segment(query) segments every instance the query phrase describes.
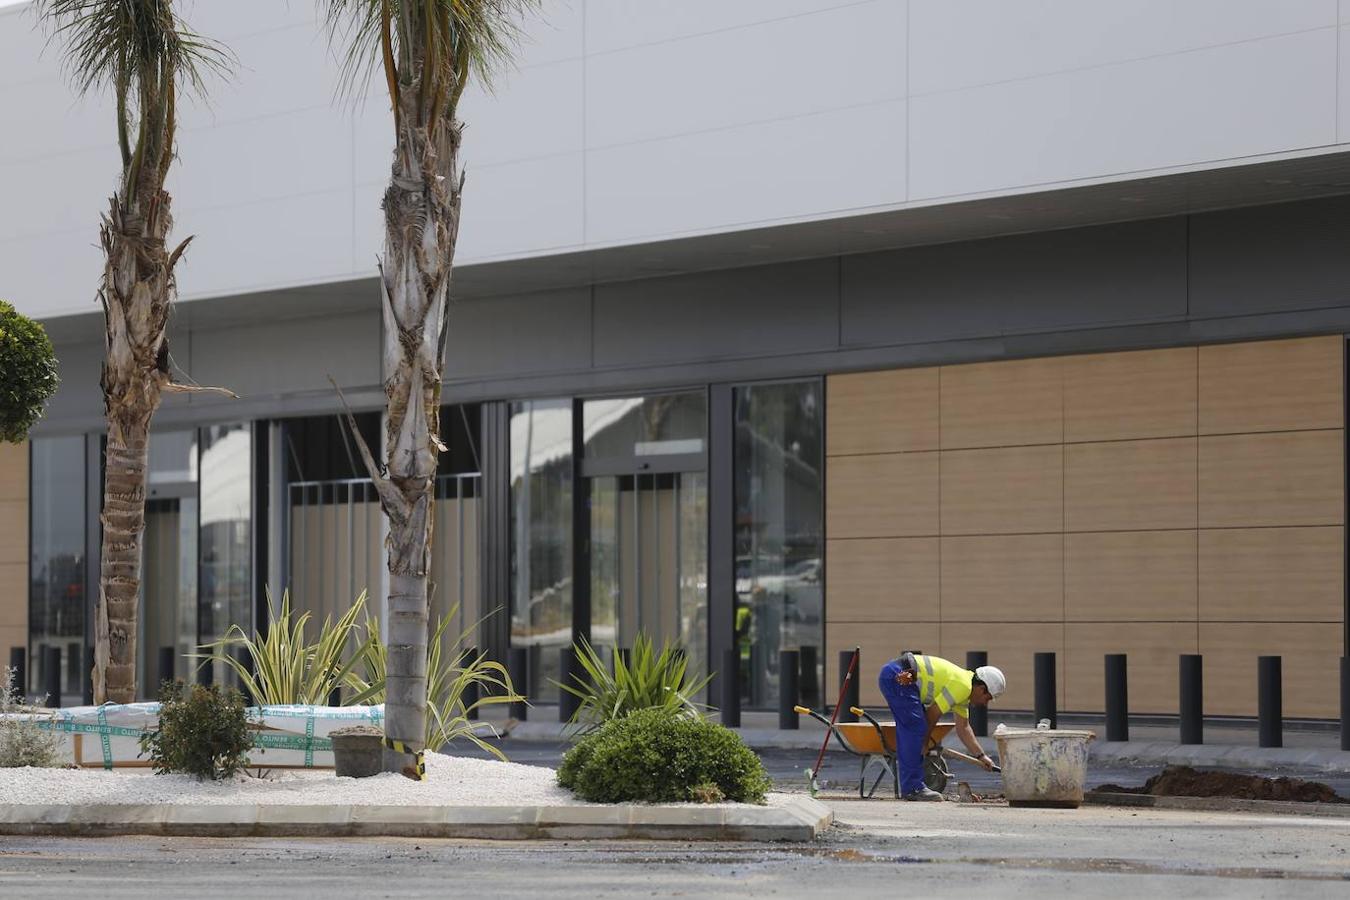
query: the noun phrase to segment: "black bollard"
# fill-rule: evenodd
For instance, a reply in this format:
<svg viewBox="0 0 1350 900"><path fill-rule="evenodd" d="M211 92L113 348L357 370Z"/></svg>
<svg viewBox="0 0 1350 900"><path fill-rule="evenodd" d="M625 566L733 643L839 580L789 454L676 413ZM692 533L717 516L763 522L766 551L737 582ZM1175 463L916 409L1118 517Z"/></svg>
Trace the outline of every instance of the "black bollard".
<svg viewBox="0 0 1350 900"><path fill-rule="evenodd" d="M779 654L779 730L797 730L799 726L795 708L799 703L799 672L800 660L798 650L781 650Z"/></svg>
<svg viewBox="0 0 1350 900"><path fill-rule="evenodd" d="M12 693L21 703L27 698L26 647L11 647L9 668L13 669L11 685Z"/></svg>
<svg viewBox="0 0 1350 900"><path fill-rule="evenodd" d="M525 647L513 647L509 649L508 666L509 676L516 693L521 696L526 693L525 688L527 681L527 669L529 658L529 650ZM519 721L526 721L528 717L528 705L525 699L509 703L509 716Z"/></svg>
<svg viewBox="0 0 1350 900"><path fill-rule="evenodd" d="M1277 748L1282 746L1282 677L1280 656L1259 656L1258 661L1258 716L1259 746L1263 748Z"/></svg>
<svg viewBox="0 0 1350 900"><path fill-rule="evenodd" d="M159 685L166 681L173 682L176 676L175 669L175 648L171 646L161 646L158 651L158 679L154 689L157 695Z"/></svg>
<svg viewBox="0 0 1350 900"><path fill-rule="evenodd" d="M1341 750L1350 752L1350 657L1342 657L1340 661L1340 700L1341 722Z"/></svg>
<svg viewBox="0 0 1350 900"><path fill-rule="evenodd" d="M44 646L42 650L42 665L44 684L47 700L47 706L51 708L59 708L62 704L62 689L61 650L59 646Z"/></svg>
<svg viewBox="0 0 1350 900"><path fill-rule="evenodd" d="M83 657L81 643L69 643L67 647L67 668L66 680L73 692L79 692Z"/></svg>
<svg viewBox="0 0 1350 900"><path fill-rule="evenodd" d="M560 648L559 675L559 684L574 687L578 686L577 677L579 669L574 648L570 646ZM579 708L580 700L576 695L565 689L559 688L559 721L563 723L570 722Z"/></svg>
<svg viewBox="0 0 1350 900"><path fill-rule="evenodd" d="M1203 685L1202 656L1197 654L1181 654L1179 668L1180 697L1179 702L1181 743L1198 745L1203 743Z"/></svg>
<svg viewBox="0 0 1350 900"><path fill-rule="evenodd" d="M818 663L817 648L813 646L804 646L799 649L800 659L800 678L799 682L802 705L815 709L820 706L820 684L818 674Z"/></svg>
<svg viewBox="0 0 1350 900"><path fill-rule="evenodd" d="M233 652L233 656L237 663L251 676L255 675L254 671L252 656L246 648L242 647L236 647ZM235 679L241 692L245 691L243 677L236 670ZM253 698L247 697L248 702L253 702Z"/></svg>
<svg viewBox="0 0 1350 900"><path fill-rule="evenodd" d="M979 737L984 737L988 735L988 707L976 706L972 703L969 707L969 723L975 735ZM987 651L968 651L966 659L966 669L972 672L977 669L988 664L988 656Z"/></svg>
<svg viewBox="0 0 1350 900"><path fill-rule="evenodd" d="M718 674L721 698L721 724L730 728L739 728L741 724L740 681L740 651L736 648L723 650L721 670Z"/></svg>
<svg viewBox="0 0 1350 900"><path fill-rule="evenodd" d="M1034 709L1036 722L1049 719L1051 729L1057 728L1056 654L1052 652L1035 652L1034 657Z"/></svg>
<svg viewBox="0 0 1350 900"><path fill-rule="evenodd" d="M475 681L470 681L465 686L461 696L465 717L470 720L476 720L480 717L477 705L480 698L479 684ZM470 647L465 650L464 665L471 665L479 658L479 651L477 647Z"/></svg>
<svg viewBox="0 0 1350 900"><path fill-rule="evenodd" d="M855 650L839 651L839 682L844 698L837 716L837 721L844 722L858 722L858 717L851 712L851 708L860 706L860 680L863 662L859 651ZM852 675L845 689L845 680L848 676L850 664L856 651L858 655L858 662L854 665Z"/></svg>
<svg viewBox="0 0 1350 900"><path fill-rule="evenodd" d="M1106 739L1113 742L1129 740L1127 672L1127 658L1125 654L1105 654L1105 699Z"/></svg>

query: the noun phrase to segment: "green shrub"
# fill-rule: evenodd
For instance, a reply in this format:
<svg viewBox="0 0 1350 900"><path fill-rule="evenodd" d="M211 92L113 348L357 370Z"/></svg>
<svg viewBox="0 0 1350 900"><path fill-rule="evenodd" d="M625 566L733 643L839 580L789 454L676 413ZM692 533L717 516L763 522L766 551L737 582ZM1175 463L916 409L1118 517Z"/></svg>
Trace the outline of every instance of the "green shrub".
<svg viewBox="0 0 1350 900"><path fill-rule="evenodd" d="M50 723L55 717L46 710L25 707L13 689L14 668L0 666L0 768L31 767L58 767L63 764L59 752L60 736L57 732L43 729L41 723L44 718ZM25 713L34 715L29 718L18 718Z"/></svg>
<svg viewBox="0 0 1350 900"><path fill-rule="evenodd" d="M156 774L176 773L192 775L203 779L220 780L232 777L249 764L248 752L252 744L243 695L233 688L223 690L217 685L194 685L189 689L181 682L164 683L161 690L158 729L141 737L142 752L149 752Z"/></svg>
<svg viewBox="0 0 1350 900"><path fill-rule="evenodd" d="M629 661L616 654L612 674L592 646L583 639L574 646L575 653L583 671L573 676L575 684L554 683L579 699L579 705L571 720L584 735L607 722L641 709L658 708L673 716L697 717L705 707L692 699L711 681L711 676L695 679L688 674L686 657L667 642L657 654L649 636L638 634Z"/></svg>
<svg viewBox="0 0 1350 900"><path fill-rule="evenodd" d="M581 739L565 756L558 774L559 783L589 802L715 802L719 800L761 803L771 784L759 759L734 732L702 717L673 716L661 708L640 710L611 721Z"/></svg>
<svg viewBox="0 0 1350 900"><path fill-rule="evenodd" d="M25 440L29 430L42 414L46 402L58 385L57 366L52 345L41 324L18 313L9 303L0 301L0 441L17 443Z"/></svg>

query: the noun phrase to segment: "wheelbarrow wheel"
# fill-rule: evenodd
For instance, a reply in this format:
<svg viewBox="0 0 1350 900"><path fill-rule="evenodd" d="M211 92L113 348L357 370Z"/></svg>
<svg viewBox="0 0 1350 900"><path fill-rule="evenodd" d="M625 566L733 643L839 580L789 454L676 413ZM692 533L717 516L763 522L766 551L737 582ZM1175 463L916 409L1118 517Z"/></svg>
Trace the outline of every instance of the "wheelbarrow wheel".
<svg viewBox="0 0 1350 900"><path fill-rule="evenodd" d="M939 793L944 793L950 780L950 773L942 756L933 754L924 756L923 768L925 785L930 789Z"/></svg>

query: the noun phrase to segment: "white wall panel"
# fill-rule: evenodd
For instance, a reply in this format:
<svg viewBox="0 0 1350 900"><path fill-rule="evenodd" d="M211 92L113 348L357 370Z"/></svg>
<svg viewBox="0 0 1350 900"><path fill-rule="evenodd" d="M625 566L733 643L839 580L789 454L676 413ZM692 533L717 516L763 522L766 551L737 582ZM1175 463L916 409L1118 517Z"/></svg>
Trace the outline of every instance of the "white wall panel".
<svg viewBox="0 0 1350 900"><path fill-rule="evenodd" d="M99 312L96 294L103 258L98 242L97 210L91 208L89 222L75 230L0 241L0 296L26 314L46 317L70 314Z"/></svg>
<svg viewBox="0 0 1350 900"><path fill-rule="evenodd" d="M595 54L638 45L655 43L740 28L762 22L788 18L821 11L860 4L857 0L683 0L586 0L585 17L587 52ZM866 5L884 4L902 6L905 0L861 0Z"/></svg>
<svg viewBox="0 0 1350 900"><path fill-rule="evenodd" d="M467 91L461 105L461 120L467 123L462 151L465 162L478 166L580 151L583 145L583 63L578 59L534 66L502 75L492 94L476 86Z"/></svg>
<svg viewBox="0 0 1350 900"><path fill-rule="evenodd" d="M1104 176L1210 160L1325 145L1335 142L1336 31L1322 30L955 92L915 97L911 102L911 199L939 197Z"/></svg>
<svg viewBox="0 0 1350 900"><path fill-rule="evenodd" d="M96 240L99 215L107 210L107 200L114 191L120 167L115 146L107 149L84 150L56 155L33 157L5 164L0 171L4 173L3 203L4 215L0 215L0 239L32 236L77 230L87 227L91 239Z"/></svg>
<svg viewBox="0 0 1350 900"><path fill-rule="evenodd" d="M1019 0L1011 3L1006 0L911 0L911 90L917 95L1121 62L1335 25L1337 0L1131 0Z"/></svg>
<svg viewBox="0 0 1350 900"><path fill-rule="evenodd" d="M12 160L22 160L51 155L53 147L63 153L102 147L115 160L117 155L115 121L112 104L99 97L75 99L62 81L52 79L8 86L0 86L0 107L4 117L3 138L0 142L0 165ZM0 36L4 35L5 18L0 17Z"/></svg>
<svg viewBox="0 0 1350 900"><path fill-rule="evenodd" d="M583 241L582 155L578 153L487 167L471 167L468 172L463 203L463 220L457 258L461 260L476 258L489 258L580 247Z"/></svg>
<svg viewBox="0 0 1350 900"><path fill-rule="evenodd" d="M587 0L546 0L542 14L529 16L521 24L521 50L518 68L580 58L584 55L584 8Z"/></svg>
<svg viewBox="0 0 1350 900"><path fill-rule="evenodd" d="M600 244L802 216L899 200L905 193L904 130L904 101L827 113L588 152L586 184L587 241Z"/></svg>
<svg viewBox="0 0 1350 900"><path fill-rule="evenodd" d="M594 148L903 98L905 90L904 41L904 3L866 3L815 15L786 18L753 27L738 28L596 56L588 62L586 109L587 146Z"/></svg>

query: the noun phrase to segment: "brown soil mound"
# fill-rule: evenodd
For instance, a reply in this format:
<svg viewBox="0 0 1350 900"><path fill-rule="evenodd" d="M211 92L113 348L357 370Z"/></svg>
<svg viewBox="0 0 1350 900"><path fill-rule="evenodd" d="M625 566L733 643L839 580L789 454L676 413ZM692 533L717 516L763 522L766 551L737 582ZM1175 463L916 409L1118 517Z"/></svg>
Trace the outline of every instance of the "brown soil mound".
<svg viewBox="0 0 1350 900"><path fill-rule="evenodd" d="M1103 785L1093 790L1097 792L1144 794L1158 796L1214 797L1261 800L1336 803L1346 803L1350 801L1339 796L1327 784L1286 777L1270 778L1217 771L1202 771L1186 766L1168 766L1160 774L1150 777L1142 787L1131 788L1114 785Z"/></svg>

